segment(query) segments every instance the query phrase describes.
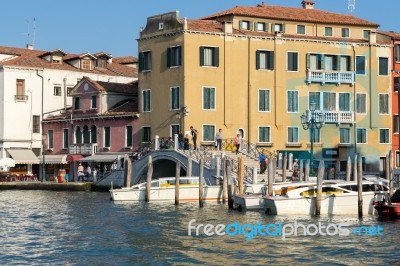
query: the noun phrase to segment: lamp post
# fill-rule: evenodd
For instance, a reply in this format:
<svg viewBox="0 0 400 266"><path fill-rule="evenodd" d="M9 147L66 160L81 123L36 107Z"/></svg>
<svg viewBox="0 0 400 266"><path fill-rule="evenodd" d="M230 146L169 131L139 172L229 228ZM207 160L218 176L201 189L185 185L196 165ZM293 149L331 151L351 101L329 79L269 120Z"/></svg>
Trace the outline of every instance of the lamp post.
<svg viewBox="0 0 400 266"><path fill-rule="evenodd" d="M181 132L183 124L182 122L183 118L183 117L188 115L189 114L189 110L188 110L186 105L184 105L177 111L176 116L176 118L179 119L179 129Z"/></svg>
<svg viewBox="0 0 400 266"><path fill-rule="evenodd" d="M315 109L316 105L313 101L311 104L310 102L310 110L306 110L306 114L303 113L301 116L301 123L303 127L304 131L310 129L311 155L310 162L311 171L309 172L313 173L313 151L314 139L315 129L319 129L322 128L325 122L325 114L321 113L317 114L315 114Z"/></svg>

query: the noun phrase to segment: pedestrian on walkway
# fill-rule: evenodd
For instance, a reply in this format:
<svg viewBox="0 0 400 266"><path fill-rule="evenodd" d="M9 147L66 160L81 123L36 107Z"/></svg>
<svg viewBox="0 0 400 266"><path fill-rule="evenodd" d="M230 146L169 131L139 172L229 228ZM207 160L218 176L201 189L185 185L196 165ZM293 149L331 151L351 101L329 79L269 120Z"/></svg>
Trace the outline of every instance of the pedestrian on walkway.
<svg viewBox="0 0 400 266"><path fill-rule="evenodd" d="M198 131L191 126L190 128L192 137L193 144L194 146L194 150L198 149L197 148L197 139Z"/></svg>
<svg viewBox="0 0 400 266"><path fill-rule="evenodd" d="M218 129L220 130L216 133L216 144L217 150L219 150L220 152L222 145L222 129Z"/></svg>
<svg viewBox="0 0 400 266"><path fill-rule="evenodd" d="M265 152L263 149L259 156L260 170L260 174L265 174L265 173L267 166L267 158L265 154Z"/></svg>
<svg viewBox="0 0 400 266"><path fill-rule="evenodd" d="M242 138L240 134L237 134L237 135L234 140L234 144L236 147L236 154L240 153L239 152L240 146L242 142Z"/></svg>

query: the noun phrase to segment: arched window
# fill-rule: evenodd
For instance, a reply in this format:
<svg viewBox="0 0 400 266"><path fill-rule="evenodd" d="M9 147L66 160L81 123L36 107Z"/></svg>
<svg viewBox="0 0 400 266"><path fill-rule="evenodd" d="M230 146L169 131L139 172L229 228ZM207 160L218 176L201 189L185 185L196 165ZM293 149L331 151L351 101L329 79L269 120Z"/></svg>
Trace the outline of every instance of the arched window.
<svg viewBox="0 0 400 266"><path fill-rule="evenodd" d="M79 126L78 125L75 129L75 144L82 144L82 134L81 130Z"/></svg>
<svg viewBox="0 0 400 266"><path fill-rule="evenodd" d="M91 128L91 143L97 143L97 127L94 125L92 125Z"/></svg>
<svg viewBox="0 0 400 266"><path fill-rule="evenodd" d="M88 126L85 125L83 128L83 143L86 144L90 143L90 134Z"/></svg>

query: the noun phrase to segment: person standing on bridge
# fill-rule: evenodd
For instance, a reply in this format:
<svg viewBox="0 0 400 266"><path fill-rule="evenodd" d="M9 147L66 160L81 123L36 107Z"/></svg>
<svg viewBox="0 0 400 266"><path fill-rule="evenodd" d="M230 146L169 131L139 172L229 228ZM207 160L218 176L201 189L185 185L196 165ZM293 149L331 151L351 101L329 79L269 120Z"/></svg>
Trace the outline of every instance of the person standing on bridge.
<svg viewBox="0 0 400 266"><path fill-rule="evenodd" d="M267 158L265 154L265 152L263 149L259 156L260 168L260 174L265 174L265 173L267 166Z"/></svg>
<svg viewBox="0 0 400 266"><path fill-rule="evenodd" d="M190 128L192 137L193 144L194 146L194 150L198 149L197 148L197 139L198 131L191 126Z"/></svg>
<svg viewBox="0 0 400 266"><path fill-rule="evenodd" d="M218 129L220 130L216 133L216 144L217 150L219 150L220 152L222 145L222 129Z"/></svg>

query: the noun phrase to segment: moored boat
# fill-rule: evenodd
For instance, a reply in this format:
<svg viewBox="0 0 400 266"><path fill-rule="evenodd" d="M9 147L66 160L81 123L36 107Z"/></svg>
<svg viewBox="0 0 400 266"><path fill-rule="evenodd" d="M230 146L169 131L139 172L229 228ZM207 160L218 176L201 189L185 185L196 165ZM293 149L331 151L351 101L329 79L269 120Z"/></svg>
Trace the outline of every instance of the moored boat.
<svg viewBox="0 0 400 266"><path fill-rule="evenodd" d="M398 189L393 195L392 197L387 193L383 196L381 200L374 200L373 204L375 209L377 210L378 214L380 217L389 218L400 218L400 189ZM376 193L374 198L377 198L378 193Z"/></svg>

